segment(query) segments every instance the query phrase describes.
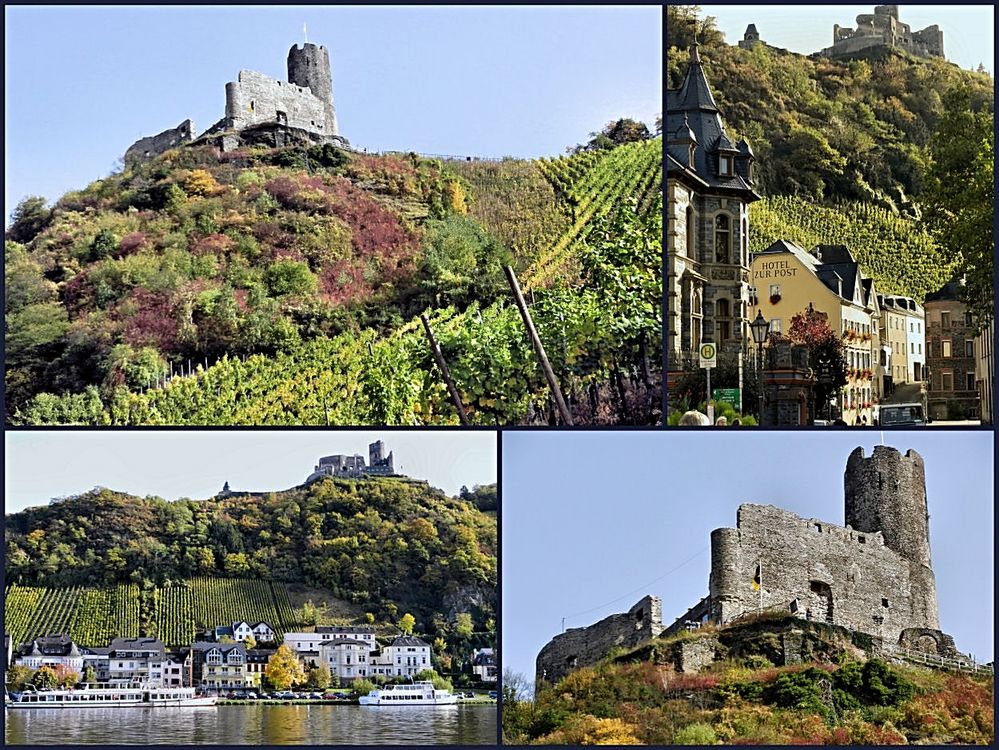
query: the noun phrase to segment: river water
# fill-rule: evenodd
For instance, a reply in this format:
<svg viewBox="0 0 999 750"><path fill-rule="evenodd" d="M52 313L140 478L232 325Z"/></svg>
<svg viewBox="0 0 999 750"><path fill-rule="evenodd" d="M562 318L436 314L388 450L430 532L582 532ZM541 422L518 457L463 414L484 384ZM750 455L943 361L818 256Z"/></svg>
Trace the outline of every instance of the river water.
<svg viewBox="0 0 999 750"><path fill-rule="evenodd" d="M5 709L5 744L164 744L179 745L222 744L226 745L333 744L429 745L434 744L495 744L497 740L497 709L495 705L479 705L432 707L365 707L350 705L230 705L213 707L189 708L169 707L30 709Z"/></svg>

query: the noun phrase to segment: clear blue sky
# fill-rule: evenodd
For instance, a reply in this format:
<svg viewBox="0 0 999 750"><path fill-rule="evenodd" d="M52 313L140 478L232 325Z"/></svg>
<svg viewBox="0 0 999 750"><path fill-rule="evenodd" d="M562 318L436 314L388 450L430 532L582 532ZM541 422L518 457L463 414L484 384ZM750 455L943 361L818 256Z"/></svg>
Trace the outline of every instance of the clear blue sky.
<svg viewBox="0 0 999 750"><path fill-rule="evenodd" d="M288 48L303 41L303 23L310 42L326 45L331 53L334 99L342 134L359 147L464 155L533 157L558 154L620 116L652 123L662 107L662 10L658 7L237 7L27 7L5 7L6 103L6 218L20 199L33 193L52 199L107 175L116 159L138 138L163 131L190 117L201 133L224 115L224 84L235 79L240 69L251 69L286 81Z"/></svg>
<svg viewBox="0 0 999 750"><path fill-rule="evenodd" d="M755 23L761 39L774 46L805 54L814 53L832 45L833 24L856 29L856 17L861 14L872 14L875 3L868 5L721 5L709 4L701 6L701 17L714 16L718 28L725 33L726 41L733 44L742 39L748 23ZM914 5L900 4L898 19L916 31L936 23L944 33L944 49L947 59L966 69L975 69L981 62L990 73L994 70L994 8L990 5Z"/></svg>
<svg viewBox="0 0 999 750"><path fill-rule="evenodd" d="M218 493L227 480L233 490L278 491L303 483L321 456L340 453L368 455L368 444L380 438L393 453L398 472L426 481L453 496L464 486L496 482L496 436L493 432L421 431L408 432L384 431L319 432L315 431L195 431L7 432L5 436L5 513L10 513L31 506L47 504L50 499L87 491L98 485L140 496L153 495L172 500L183 498L204 499Z"/></svg>
<svg viewBox="0 0 999 750"><path fill-rule="evenodd" d="M506 432L503 438L502 567L502 666L524 674L533 685L534 661L539 650L561 630L561 617L566 617L566 627L582 627L629 608L646 593L662 597L664 622L669 624L707 593L710 568L709 535L714 528L735 526L737 505L747 502L765 503L840 525L844 523L843 474L850 451L862 445L868 456L880 440L880 432L770 432L751 435L736 430L674 433L546 433ZM993 659L993 433L929 432L885 432L885 443L904 451L913 447L925 459L931 542L942 629L955 637L958 648L986 663Z"/></svg>

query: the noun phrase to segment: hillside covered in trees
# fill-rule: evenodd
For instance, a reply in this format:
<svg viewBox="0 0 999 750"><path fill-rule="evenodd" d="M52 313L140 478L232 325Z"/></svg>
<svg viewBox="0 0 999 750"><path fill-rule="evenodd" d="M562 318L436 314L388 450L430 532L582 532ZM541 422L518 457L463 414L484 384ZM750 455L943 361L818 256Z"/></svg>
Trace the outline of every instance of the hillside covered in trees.
<svg viewBox="0 0 999 750"><path fill-rule="evenodd" d="M453 424L459 420L417 315L426 312L472 423L545 422L551 413L547 387L503 269L516 270L553 366L579 421L651 421L658 396L662 143L646 133L556 159L452 162L401 154L362 154L326 147L248 148L225 154L208 145L183 146L63 196L51 207L32 197L16 209L5 240L7 419L17 423L154 424Z"/></svg>
<svg viewBox="0 0 999 750"><path fill-rule="evenodd" d="M767 199L751 206L751 241L757 250L784 236L809 246L817 242L848 244L881 292L905 294L921 300L927 291L936 291L956 270L990 279L991 237L953 231L965 221L958 193L991 215L994 81L985 71L968 71L944 60L919 58L886 47L835 59L803 55L761 44L745 50L734 45L697 6L667 6L667 86L679 87L689 61L689 47L697 37L705 71L733 142L746 137L756 156L757 190ZM991 217L976 223L991 228ZM980 298L984 287L974 288Z"/></svg>
<svg viewBox="0 0 999 750"><path fill-rule="evenodd" d="M316 624L316 611L293 606L288 593L312 587L342 603L343 622L394 622L406 611L414 615L419 633L439 634L463 620L467 629L484 632L496 629L496 512L478 510L494 503L495 485L466 490L461 498L451 498L421 482L395 478L327 479L300 488L268 494L168 501L155 497L139 498L101 488L6 516L7 619L13 623L24 609L21 625L27 632L43 612L69 629L76 624L82 633L120 621L124 629L161 634L172 643L186 637L199 622L206 627L254 617L270 621L280 631L302 624ZM101 618L88 616L90 610L104 613Z"/></svg>
<svg viewBox="0 0 999 750"><path fill-rule="evenodd" d="M502 719L504 744L574 745L581 744L637 745L773 745L992 744L994 740L994 678L991 672L951 672L863 657L863 637L835 626L785 616L775 619L763 616L717 630L712 626L655 641L627 652L618 649L597 665L576 670L554 685L543 685L530 700L505 683ZM726 645L713 663L697 671L678 671L673 662L676 649L685 643L694 653L699 639L721 635ZM806 654L800 663L783 663L781 628L799 632Z"/></svg>

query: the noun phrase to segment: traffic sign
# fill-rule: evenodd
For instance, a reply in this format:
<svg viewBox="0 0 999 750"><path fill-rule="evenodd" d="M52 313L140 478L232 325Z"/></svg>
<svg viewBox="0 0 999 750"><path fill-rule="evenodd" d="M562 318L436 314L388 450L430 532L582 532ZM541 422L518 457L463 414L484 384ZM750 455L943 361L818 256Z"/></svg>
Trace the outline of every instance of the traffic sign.
<svg viewBox="0 0 999 750"><path fill-rule="evenodd" d="M715 344L711 343L702 343L699 350L700 367L707 369L714 368L716 365L716 361L717 349Z"/></svg>

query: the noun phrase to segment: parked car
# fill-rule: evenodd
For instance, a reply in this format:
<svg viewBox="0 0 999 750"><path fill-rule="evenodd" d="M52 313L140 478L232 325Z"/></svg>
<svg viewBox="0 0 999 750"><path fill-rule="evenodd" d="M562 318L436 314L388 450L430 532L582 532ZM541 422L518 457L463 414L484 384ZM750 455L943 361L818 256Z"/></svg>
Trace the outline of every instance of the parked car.
<svg viewBox="0 0 999 750"><path fill-rule="evenodd" d="M497 691L489 691L488 695L490 699L497 699L498 695Z"/></svg>

